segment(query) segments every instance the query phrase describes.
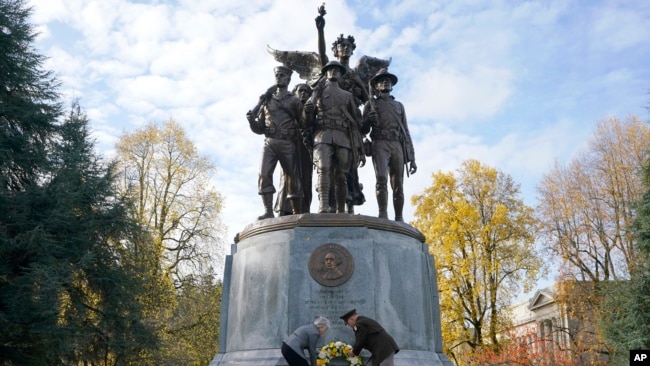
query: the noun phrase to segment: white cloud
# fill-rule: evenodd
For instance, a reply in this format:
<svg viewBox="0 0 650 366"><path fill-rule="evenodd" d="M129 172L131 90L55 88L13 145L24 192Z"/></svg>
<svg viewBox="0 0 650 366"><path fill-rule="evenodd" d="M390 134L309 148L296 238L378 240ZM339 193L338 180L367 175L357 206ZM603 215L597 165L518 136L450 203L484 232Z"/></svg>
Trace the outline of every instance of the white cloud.
<svg viewBox="0 0 650 366"><path fill-rule="evenodd" d="M438 67L434 63L427 71L415 76L411 82L404 98L410 101L408 113L410 118L419 119L427 119L451 121L471 121L482 120L491 117L501 110L511 93L511 78L510 71L505 69L494 69L479 65L474 68L463 73L459 70L445 67Z"/></svg>
<svg viewBox="0 0 650 366"><path fill-rule="evenodd" d="M647 31L648 15L649 14L633 10L614 8L594 8L593 18L593 27L591 33L592 38L591 41L593 46L603 52L620 52L633 47L647 47L650 40L650 36Z"/></svg>
<svg viewBox="0 0 650 366"><path fill-rule="evenodd" d="M56 20L62 21L66 18L67 10L66 3L68 2L65 0L31 0L31 4L33 5L33 10L32 19L36 24L40 24L50 22Z"/></svg>

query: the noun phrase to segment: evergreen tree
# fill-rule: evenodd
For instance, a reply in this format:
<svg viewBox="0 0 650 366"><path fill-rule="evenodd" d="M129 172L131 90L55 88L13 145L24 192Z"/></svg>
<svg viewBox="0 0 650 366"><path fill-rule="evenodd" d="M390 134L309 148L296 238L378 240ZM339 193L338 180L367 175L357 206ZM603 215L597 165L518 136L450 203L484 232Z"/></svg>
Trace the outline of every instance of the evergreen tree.
<svg viewBox="0 0 650 366"><path fill-rule="evenodd" d="M27 22L31 9L26 7L24 0L0 0L0 189L19 190L26 189L26 184L37 181L47 168L47 153L52 137L56 132L56 121L62 110L59 102L57 89L59 84L51 71L43 71L42 67L45 57L35 52L32 43L36 35L32 25Z"/></svg>
<svg viewBox="0 0 650 366"><path fill-rule="evenodd" d="M650 349L650 159L646 159L643 171L643 182L646 190L642 198L636 207L637 216L631 229L635 239L635 262L630 272L631 277L629 281L622 282L608 287L605 306L607 310L604 314L601 324L607 340L614 349L613 362L618 365L628 365L628 350L637 349Z"/></svg>
<svg viewBox="0 0 650 366"><path fill-rule="evenodd" d="M96 365L141 364L139 357L158 345L149 325L142 322L140 298L144 283L149 280L147 272L124 255L128 243L145 236L128 216L122 202L113 190L114 178L112 165L106 166L94 152L87 130L87 119L76 103L67 119L61 123L62 110L57 93L58 82L50 71L41 70L44 57L35 52L32 45L36 33L28 22L30 11L24 0L0 0L0 365L42 365L85 364Z"/></svg>
<svg viewBox="0 0 650 366"><path fill-rule="evenodd" d="M137 363L138 356L144 349L157 347L152 332L142 321L141 306L137 300L141 296L143 272L124 258L125 243L138 233L138 227L129 220L124 207L113 191L113 165L106 167L93 151L93 144L89 141L86 118L76 104L69 117L60 127L60 134L50 153L51 175L43 184L28 184L22 192L3 192L5 208L0 224L3 229L0 236L0 326L3 330L0 336L1 351L0 364L50 365L83 363L107 365Z"/></svg>

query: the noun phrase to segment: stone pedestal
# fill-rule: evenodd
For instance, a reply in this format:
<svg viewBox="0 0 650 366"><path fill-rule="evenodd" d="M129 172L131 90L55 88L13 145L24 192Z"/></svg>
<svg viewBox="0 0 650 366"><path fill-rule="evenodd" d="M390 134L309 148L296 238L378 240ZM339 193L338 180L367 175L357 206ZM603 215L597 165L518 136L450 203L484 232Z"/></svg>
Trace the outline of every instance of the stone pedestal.
<svg viewBox="0 0 650 366"><path fill-rule="evenodd" d="M401 350L395 357L395 365L404 366L453 365L442 353L438 296L434 264L422 234L407 224L367 216L340 214L303 214L263 220L250 224L239 234L239 238L226 260L221 318L221 335L219 352L209 366L242 365L258 366L286 364L280 353L281 342L297 327L310 323L319 315L329 318L332 323L330 330L321 337L318 347L335 340L354 344L354 332L338 318L353 307L360 314L377 320L393 336ZM324 261L326 255L335 262L334 268L328 268ZM348 364L343 360L333 360L329 365ZM369 355L362 353L366 361Z"/></svg>

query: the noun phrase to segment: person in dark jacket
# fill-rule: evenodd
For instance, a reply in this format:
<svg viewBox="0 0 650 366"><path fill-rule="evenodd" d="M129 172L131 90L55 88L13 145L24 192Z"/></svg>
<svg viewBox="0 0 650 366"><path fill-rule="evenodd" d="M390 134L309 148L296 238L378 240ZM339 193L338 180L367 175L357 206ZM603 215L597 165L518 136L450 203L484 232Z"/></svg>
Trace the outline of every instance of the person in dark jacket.
<svg viewBox="0 0 650 366"><path fill-rule="evenodd" d="M367 349L372 354L367 366L394 366L394 355L400 351L395 341L378 322L370 318L358 315L355 308L340 317L347 325L353 328L355 335L355 342L349 356L358 356L363 348Z"/></svg>
<svg viewBox="0 0 650 366"><path fill-rule="evenodd" d="M316 358L317 354L316 346L318 339L330 328L330 321L324 317L318 317L312 324L304 325L295 330L283 343L281 348L281 352L289 366L317 366ZM307 349L309 354L309 363L304 355L304 349Z"/></svg>

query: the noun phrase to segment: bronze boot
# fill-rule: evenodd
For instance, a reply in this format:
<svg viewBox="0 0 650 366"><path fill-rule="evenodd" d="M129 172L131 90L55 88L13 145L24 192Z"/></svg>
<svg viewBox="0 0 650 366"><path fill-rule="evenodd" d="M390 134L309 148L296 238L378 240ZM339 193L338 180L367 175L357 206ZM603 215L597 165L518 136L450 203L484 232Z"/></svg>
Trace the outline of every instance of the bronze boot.
<svg viewBox="0 0 650 366"><path fill-rule="evenodd" d="M319 185L317 188L319 200L319 213L330 213L330 207L329 203L330 197L330 187L329 176L327 179L323 179L322 174L319 174Z"/></svg>
<svg viewBox="0 0 650 366"><path fill-rule="evenodd" d="M388 217L387 212L388 196L388 192L385 190L378 190L376 193L377 201L379 210L379 214L378 217L381 218L387 219Z"/></svg>
<svg viewBox="0 0 650 366"><path fill-rule="evenodd" d="M266 194L261 195L265 210L264 214L258 217L258 220L261 220L275 217L273 211L273 194L271 193L266 193Z"/></svg>
<svg viewBox="0 0 650 366"><path fill-rule="evenodd" d="M336 213L347 213L346 207L347 191L347 186L342 184L337 185L336 194Z"/></svg>
<svg viewBox="0 0 650 366"><path fill-rule="evenodd" d="M393 201L395 214L395 221L402 222L404 222L403 215L404 198L399 198L395 199L394 197Z"/></svg>
<svg viewBox="0 0 650 366"><path fill-rule="evenodd" d="M298 197L294 198L289 199L289 203L292 211L292 214L295 215L300 214L302 209L302 198Z"/></svg>

